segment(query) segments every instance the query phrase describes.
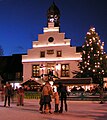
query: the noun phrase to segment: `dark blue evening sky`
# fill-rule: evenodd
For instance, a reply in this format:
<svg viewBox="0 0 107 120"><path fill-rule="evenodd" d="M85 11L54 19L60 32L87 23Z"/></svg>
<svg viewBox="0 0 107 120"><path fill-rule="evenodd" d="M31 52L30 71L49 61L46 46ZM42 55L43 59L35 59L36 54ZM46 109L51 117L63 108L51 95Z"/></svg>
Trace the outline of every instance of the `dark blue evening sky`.
<svg viewBox="0 0 107 120"><path fill-rule="evenodd" d="M45 27L47 23L47 11L50 6L53 2L53 0L0 0L0 46L3 48L5 56L20 53L26 53L28 49L32 48L32 41L33 41L38 39L38 34L44 33L43 32L43 27ZM61 32L65 33L66 37L71 39L71 44L74 46L80 46L84 43L86 34L90 27L93 26L96 28L96 31L99 35L102 42L105 42L105 50L107 53L107 1L105 0L54 0L55 3L59 9L61 13L60 23L61 25Z"/></svg>

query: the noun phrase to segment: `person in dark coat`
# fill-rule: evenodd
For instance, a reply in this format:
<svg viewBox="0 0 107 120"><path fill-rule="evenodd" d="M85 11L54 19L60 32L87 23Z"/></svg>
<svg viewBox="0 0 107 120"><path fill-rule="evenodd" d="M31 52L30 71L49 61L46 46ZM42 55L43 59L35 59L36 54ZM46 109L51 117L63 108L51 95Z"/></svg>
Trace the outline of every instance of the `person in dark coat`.
<svg viewBox="0 0 107 120"><path fill-rule="evenodd" d="M4 107L6 107L7 100L8 98L8 106L10 106L10 100L12 92L12 87L9 82L7 84L6 82L6 87L4 89L5 100L4 103Z"/></svg>
<svg viewBox="0 0 107 120"><path fill-rule="evenodd" d="M63 111L63 102L65 105L65 110L67 113L67 98L68 92L67 91L67 87L65 86L61 83L59 83L59 87L57 89L58 92L60 97L61 103L60 109L59 112L62 113Z"/></svg>

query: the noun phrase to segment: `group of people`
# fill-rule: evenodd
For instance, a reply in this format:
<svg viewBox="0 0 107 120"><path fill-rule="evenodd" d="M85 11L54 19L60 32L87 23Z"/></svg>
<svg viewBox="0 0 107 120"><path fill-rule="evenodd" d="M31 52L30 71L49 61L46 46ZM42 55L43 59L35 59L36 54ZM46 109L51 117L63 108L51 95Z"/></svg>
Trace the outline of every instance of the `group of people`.
<svg viewBox="0 0 107 120"><path fill-rule="evenodd" d="M55 109L54 112L57 113L61 113L63 112L63 108L65 104L65 111L67 111L67 92L68 94L67 90L66 86L65 86L61 83L60 82L58 88L57 86L57 90L58 91L54 92L49 82L47 81L43 87L42 88L41 96L40 99L39 104L40 102L40 113L45 113L50 112L48 113L52 114L51 107L52 98L54 98L55 105ZM6 107L6 105L10 106L10 100L12 97L14 93L13 94L13 89L9 82L7 83L6 84L6 85L4 89L4 97L5 95L4 103L4 107ZM21 105L22 107L24 104L24 91L22 87L16 89L17 102L17 106ZM59 107L59 103L61 103L60 105Z"/></svg>
<svg viewBox="0 0 107 120"><path fill-rule="evenodd" d="M8 104L9 108L10 106L10 100L13 99L14 95L14 91L11 85L10 86L10 82L7 82L5 87L3 91L4 93L4 98L5 96L4 101L4 106L5 108L7 104ZM17 95L16 93L17 97L17 106L21 105L22 107L24 104L24 89L23 91L22 87L18 88L16 90ZM7 102L8 102L8 103L7 103Z"/></svg>
<svg viewBox="0 0 107 120"><path fill-rule="evenodd" d="M67 94L68 96L67 92L68 94L67 90L66 86L65 86L61 83L60 82L58 88L57 86L57 91L55 92L53 92L52 88L49 82L47 81L43 87L40 100L40 113L47 113L49 111L50 114L52 114L51 108L52 96L54 98L55 104L55 108L54 112L57 113L62 113L63 111L63 104L65 104L65 110L67 113ZM59 107L60 100L61 102L60 106Z"/></svg>

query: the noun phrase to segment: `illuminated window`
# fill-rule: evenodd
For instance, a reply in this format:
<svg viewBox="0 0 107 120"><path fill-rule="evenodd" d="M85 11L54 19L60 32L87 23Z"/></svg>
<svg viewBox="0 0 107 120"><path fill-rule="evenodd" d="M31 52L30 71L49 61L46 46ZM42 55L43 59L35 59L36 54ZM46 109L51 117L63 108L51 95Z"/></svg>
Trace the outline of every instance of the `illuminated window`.
<svg viewBox="0 0 107 120"><path fill-rule="evenodd" d="M61 77L69 77L69 64L61 64Z"/></svg>
<svg viewBox="0 0 107 120"><path fill-rule="evenodd" d="M19 72L16 73L16 78L20 78L21 77L21 73Z"/></svg>
<svg viewBox="0 0 107 120"><path fill-rule="evenodd" d="M57 57L62 57L62 51L57 51Z"/></svg>
<svg viewBox="0 0 107 120"><path fill-rule="evenodd" d="M40 53L40 57L45 57L45 51L41 51Z"/></svg>
<svg viewBox="0 0 107 120"><path fill-rule="evenodd" d="M33 65L32 68L32 77L39 77L40 75L40 67L37 63L36 65Z"/></svg>

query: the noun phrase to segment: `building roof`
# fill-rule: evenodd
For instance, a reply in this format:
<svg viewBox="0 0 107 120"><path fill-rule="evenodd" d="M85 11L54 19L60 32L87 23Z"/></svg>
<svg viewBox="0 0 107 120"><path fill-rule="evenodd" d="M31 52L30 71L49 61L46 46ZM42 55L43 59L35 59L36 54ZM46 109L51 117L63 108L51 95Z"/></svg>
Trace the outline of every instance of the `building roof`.
<svg viewBox="0 0 107 120"><path fill-rule="evenodd" d="M34 85L41 85L41 84L34 80L29 79L29 80L26 81L21 84L22 86L27 85L31 85L29 86Z"/></svg>

